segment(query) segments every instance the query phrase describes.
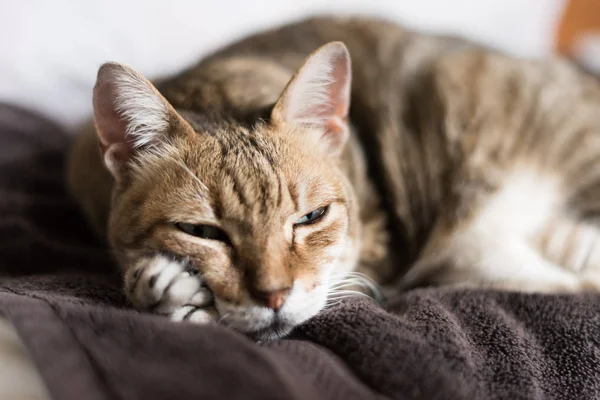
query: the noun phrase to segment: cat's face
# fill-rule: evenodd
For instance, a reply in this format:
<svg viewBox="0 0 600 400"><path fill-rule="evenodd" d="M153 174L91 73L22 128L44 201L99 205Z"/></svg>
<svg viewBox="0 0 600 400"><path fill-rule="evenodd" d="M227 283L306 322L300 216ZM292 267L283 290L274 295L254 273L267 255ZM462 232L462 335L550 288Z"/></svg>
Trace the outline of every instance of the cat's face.
<svg viewBox="0 0 600 400"><path fill-rule="evenodd" d="M217 309L227 325L244 332L269 333L273 330L285 332L319 312L326 304L330 276L333 271L348 270L355 262L357 250L357 211L351 188L337 167L336 159L323 156L315 143L265 125L251 132L244 129L228 127L219 132L200 132L155 155L146 155L139 170L116 198L112 216L111 235L114 246L133 263L140 252L164 252L187 261L200 272L215 296ZM269 296L282 291L281 304L269 304Z"/></svg>
<svg viewBox="0 0 600 400"><path fill-rule="evenodd" d="M351 187L338 167L338 158L348 134L346 120L349 91L349 58L342 44L333 44L315 53L290 83L272 112L271 121L248 128L241 125L216 121L208 126L186 119L170 107L143 78L120 66L110 65L104 79L101 70L95 96L96 122L107 166L117 180L110 223L110 239L124 267L135 265L141 257L164 254L187 263L198 270L215 297L215 307L226 325L259 338L271 338L283 335L325 308L333 272L352 270L358 256L358 211ZM142 100L148 103L143 110L123 110L131 99L122 99L129 90L140 90L133 108ZM110 132L130 129L132 123L138 131L137 142L128 142L117 135L116 142ZM158 119L154 114L141 122L134 119L150 109L166 113ZM161 137L155 138L149 127L161 125ZM136 80L125 89L118 86L129 80Z"/></svg>

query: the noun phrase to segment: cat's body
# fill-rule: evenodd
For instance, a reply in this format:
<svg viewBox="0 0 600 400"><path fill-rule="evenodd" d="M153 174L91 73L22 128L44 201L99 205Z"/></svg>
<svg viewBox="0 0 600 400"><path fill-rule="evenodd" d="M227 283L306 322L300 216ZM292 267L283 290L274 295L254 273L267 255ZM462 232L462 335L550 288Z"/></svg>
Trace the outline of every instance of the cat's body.
<svg viewBox="0 0 600 400"><path fill-rule="evenodd" d="M155 95L132 73L114 66L101 70L95 96L96 120L109 173L103 166L93 128L77 140L69 166L69 186L98 232L106 236L106 222L111 219L108 235L124 270L129 297L140 307L153 306L177 319L190 316L190 304L204 309L211 291L216 297L216 309L196 319L230 316L232 327L264 337L285 332L323 308L333 273L357 270L384 282L398 275L401 287L448 284L494 287L532 291L574 291L600 288L600 231L594 221L600 209L600 170L594 165L600 153L600 88L597 82L559 60L546 63L514 59L461 40L418 35L381 20L314 19L249 38L216 53L179 76L160 82L156 87L175 110L149 98ZM226 253L213 245L216 233L201 228L200 250L161 226L162 221L178 222L192 214L226 231ZM343 41L352 56L351 97L342 50L331 46L314 54L288 86L288 81L310 53L330 41ZM306 148L316 144L277 136L290 129L301 137L304 129L320 128L326 150ZM288 214L313 217L312 209L323 214L324 230L303 233L305 223L283 222ZM176 307L159 308L173 285L190 286ZM126 139L118 139L116 156L110 155L112 132L126 130L134 140L125 152L120 150ZM190 266L199 269L206 291L184 271ZM298 282L304 279L303 297L291 305ZM158 108L166 117L135 120ZM109 212L114 175L119 182ZM146 269L148 289L139 288ZM350 98L349 130L345 124L347 105ZM168 279L154 276L169 267ZM129 100L149 106L138 110ZM163 130L160 141L149 134ZM220 265L210 272L205 265ZM304 199L315 206L301 206ZM201 300L189 302L191 294Z"/></svg>

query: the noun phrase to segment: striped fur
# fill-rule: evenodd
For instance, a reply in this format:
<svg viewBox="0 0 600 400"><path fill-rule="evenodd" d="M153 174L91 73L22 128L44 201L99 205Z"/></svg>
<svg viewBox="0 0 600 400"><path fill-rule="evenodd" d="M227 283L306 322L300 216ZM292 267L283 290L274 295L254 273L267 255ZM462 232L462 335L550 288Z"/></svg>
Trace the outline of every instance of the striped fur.
<svg viewBox="0 0 600 400"><path fill-rule="evenodd" d="M316 18L250 37L216 53L181 74L156 84L169 112L169 126L159 142L135 150L118 185L103 168L92 129L77 140L68 169L71 190L100 234L107 235L126 274L146 256L154 266L165 262L151 257L172 256L168 269L174 282L189 280L184 265L200 272L201 281L215 295L215 304L207 315L216 315L236 329L273 338L325 307L329 289L357 278L347 273L356 270L383 282L398 277L400 287L449 284L534 291L597 290L600 282L600 257L597 215L600 210L600 169L595 165L600 152L600 87L596 81L561 60L536 61L516 59L463 40L417 34L381 20ZM344 41L352 57L351 136L338 157L319 150L319 131L313 128L324 120L311 120L308 104L291 104L309 124L283 124L270 113L292 77L311 52L330 41ZM252 291L289 287L290 301L281 323L273 324L273 313L255 303ZM176 221L217 225L229 234L230 244L191 238L173 228ZM307 83L293 100L327 99L319 85L331 85L330 68L326 64L295 81ZM294 228L294 220L324 204L332 205L321 222L312 227ZM106 204L112 194L114 200L109 211ZM178 316L187 315L187 308L176 311Z"/></svg>

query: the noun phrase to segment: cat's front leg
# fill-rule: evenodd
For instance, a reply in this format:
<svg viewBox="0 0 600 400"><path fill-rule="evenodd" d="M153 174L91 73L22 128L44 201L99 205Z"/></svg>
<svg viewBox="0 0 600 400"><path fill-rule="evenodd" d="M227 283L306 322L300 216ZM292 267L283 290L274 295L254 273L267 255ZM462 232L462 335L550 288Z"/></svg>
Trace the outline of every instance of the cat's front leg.
<svg viewBox="0 0 600 400"><path fill-rule="evenodd" d="M214 304L213 293L205 286L201 275L184 261L177 260L160 254L150 257L145 257L137 261L134 266L127 269L124 277L126 294L136 309L148 311L167 316L171 319L177 321L189 321L197 323L206 323L215 322L218 316Z"/></svg>

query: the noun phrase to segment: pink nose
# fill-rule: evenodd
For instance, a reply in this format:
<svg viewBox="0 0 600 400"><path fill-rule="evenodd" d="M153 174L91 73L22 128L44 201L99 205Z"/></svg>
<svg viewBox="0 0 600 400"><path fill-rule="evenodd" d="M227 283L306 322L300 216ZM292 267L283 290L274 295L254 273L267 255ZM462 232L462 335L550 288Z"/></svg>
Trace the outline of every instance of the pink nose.
<svg viewBox="0 0 600 400"><path fill-rule="evenodd" d="M267 307L272 309L276 311L282 307L286 300L290 291L291 290L287 288L271 291L255 291L252 296Z"/></svg>

